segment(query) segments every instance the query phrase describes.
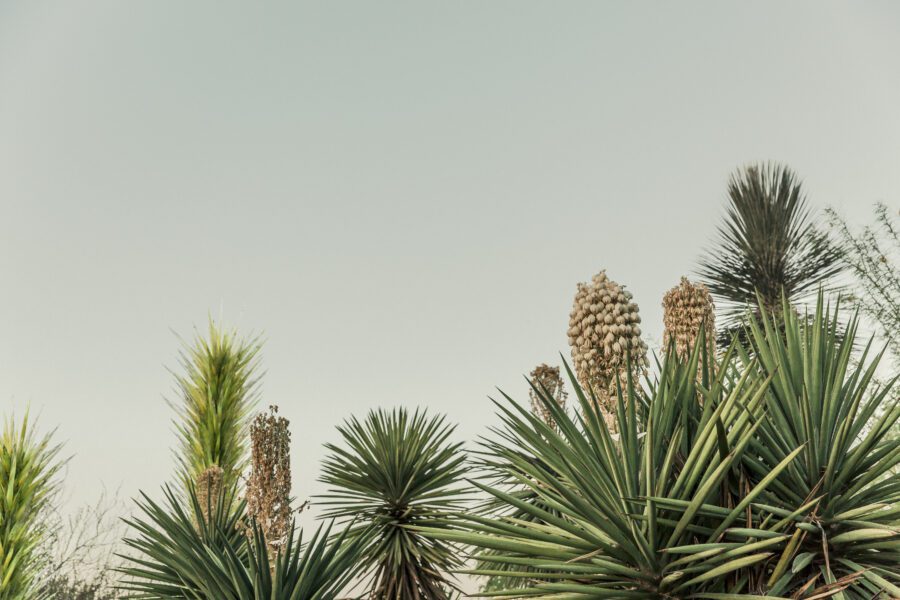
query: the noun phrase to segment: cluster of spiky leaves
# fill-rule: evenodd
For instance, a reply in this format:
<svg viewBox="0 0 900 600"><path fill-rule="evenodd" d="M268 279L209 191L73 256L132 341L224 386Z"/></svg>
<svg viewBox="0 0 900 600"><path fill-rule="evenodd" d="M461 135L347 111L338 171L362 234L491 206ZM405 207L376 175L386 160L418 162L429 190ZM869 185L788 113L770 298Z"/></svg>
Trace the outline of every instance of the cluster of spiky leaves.
<svg viewBox="0 0 900 600"><path fill-rule="evenodd" d="M329 492L321 497L320 504L327 508L323 518L334 518L346 523L356 521L349 530L352 538L371 530L364 552L363 564L366 591L373 598L389 600L444 600L449 597L454 587L447 573L461 564L458 549L451 544L425 537L411 527L436 525L460 508L464 496L459 485L465 471L465 459L460 444L448 441L454 429L440 416L429 417L423 410L410 414L404 408L390 411L379 410L370 412L363 423L353 417L338 428L346 447L329 444L325 447L332 453L324 462L320 480L329 485Z"/></svg>
<svg viewBox="0 0 900 600"><path fill-rule="evenodd" d="M749 165L735 172L728 182L729 205L724 223L720 226L718 247L710 251L700 264L700 274L726 316L719 340L726 347L735 333L741 333L748 311L757 311L757 293L762 297L762 311L778 316L783 294L793 304L801 301L827 283L842 269L840 249L821 231L817 229L809 211L800 181L787 166L776 164Z"/></svg>
<svg viewBox="0 0 900 600"><path fill-rule="evenodd" d="M632 295L623 286L608 278L604 270L592 278L591 283L578 283L569 322L568 337L575 370L583 387L593 390L598 410L608 417L609 422L613 423L615 387L617 379L625 378L627 374L640 374L647 365L647 347L641 338L639 307L632 300Z"/></svg>
<svg viewBox="0 0 900 600"><path fill-rule="evenodd" d="M852 577L856 582L845 596L870 598L880 590L900 598L900 480L891 474L900 466L900 441L888 435L900 419L900 403L892 393L898 377L881 386L874 381L884 350L869 360L872 349L871 339L859 357L853 356L858 324L854 317L844 329L839 322L839 305L831 312L820 295L815 314L809 324L785 303L779 321L767 316L750 323L751 354L740 348L742 367L758 364L761 374L772 380L767 390L767 412L759 437L751 447L763 460L747 460L744 465L758 477L765 475L763 466L783 459L802 445L803 453L779 476L774 496L781 504L770 507L774 516L796 520L798 529L790 542L794 560L790 569L776 572L768 583L779 591L796 589L812 581L829 584Z"/></svg>
<svg viewBox="0 0 900 600"><path fill-rule="evenodd" d="M528 501L500 486L475 484L529 518L468 515L466 527L419 529L429 536L479 547L477 574L524 580L528 588L492 591L498 597L540 597L570 600L594 598L713 598L842 597L848 600L900 596L900 483L888 475L900 461L900 442L888 440L886 431L900 416L896 403L879 418L872 417L889 390L869 387L877 359L864 366L851 367L852 335L836 336L837 309L830 314L820 301L816 315L807 322L783 306L783 333L769 318L751 330L752 348L746 352L733 343L715 368L701 369L706 344L697 344L688 362L668 354L656 382L643 391L630 378L618 393L618 436L612 436L603 419L589 411L574 421L549 401L558 431L518 406L500 406L504 427L484 445L501 477L531 491L541 502ZM590 399L576 386L579 401L587 408Z"/></svg>
<svg viewBox="0 0 900 600"><path fill-rule="evenodd" d="M236 499L232 492L225 490L206 507L201 507L193 488L189 488L187 509L176 493L166 487L164 504L158 504L146 496L138 503L144 515L128 522L140 535L124 541L136 553L125 558L130 564L120 570L128 579L122 588L134 598L244 600L335 600L358 571L358 560L365 541L364 534L351 541L343 535L330 536L331 526L320 527L307 544L291 524L286 536L286 542L275 558L270 556L267 542L261 529L251 524L252 534L246 535L247 524L243 521L244 503Z"/></svg>
<svg viewBox="0 0 900 600"><path fill-rule="evenodd" d="M233 488L247 464L247 437L250 416L256 402L257 379L255 373L260 346L258 341L238 338L235 332L222 330L210 320L207 338L198 336L190 346L186 345L182 355L182 374L175 374L181 397L179 403L173 403L178 415L175 425L180 443L177 457L182 479L186 486L192 485L199 475L209 468L216 466L224 470L224 485Z"/></svg>
<svg viewBox="0 0 900 600"><path fill-rule="evenodd" d="M5 422L0 443L0 597L4 600L39 600L45 597L42 582L37 580L39 565L36 558L40 543L45 539L47 532L41 518L57 487L55 478L63 464L57 459L61 448L52 444L51 434L36 436L33 423L26 414L20 425L10 418Z"/></svg>
<svg viewBox="0 0 900 600"><path fill-rule="evenodd" d="M521 485L519 478L504 468L505 462L490 452L475 452L477 468L491 475L492 485L503 489L522 503L533 505L557 515L553 508L541 502L541 497L529 487ZM507 589L519 589L528 587L530 580L521 576L522 572L537 571L528 565L515 565L493 562L492 557L503 552L492 549L485 549L477 563L480 570L493 573L484 579L482 592L491 592ZM556 429L556 422L551 411L545 406L551 401L565 411L565 406L559 402L553 392L553 388L548 388L541 379L535 376L537 369L531 375L529 393L532 403L532 414L539 417L551 428ZM479 514L490 516L499 516L512 521L527 521L541 523L540 518L529 512L498 498L491 496L476 509ZM520 457L525 460L538 460L523 451ZM492 434L503 437L503 430L493 429ZM513 572L513 576L506 576L507 571ZM560 370L555 369L557 378ZM539 405L539 409L535 410L535 405ZM563 385L560 377L559 385ZM507 400L512 401L507 395Z"/></svg>

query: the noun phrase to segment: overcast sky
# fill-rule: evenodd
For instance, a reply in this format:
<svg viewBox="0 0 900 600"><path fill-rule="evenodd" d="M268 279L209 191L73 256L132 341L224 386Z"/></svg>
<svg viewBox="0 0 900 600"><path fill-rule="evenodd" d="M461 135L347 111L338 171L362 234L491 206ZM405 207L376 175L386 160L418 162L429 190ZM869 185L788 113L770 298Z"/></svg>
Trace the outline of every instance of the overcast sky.
<svg viewBox="0 0 900 600"><path fill-rule="evenodd" d="M575 286L603 268L635 294L650 345L661 338L661 297L711 244L724 207L726 178L735 167L757 160L783 160L800 173L815 209L834 206L858 224L870 220L872 202L900 203L900 2L620 2L341 2L268 4L215 2L0 2L0 411L20 415L28 404L71 454L67 485L73 505L95 500L104 485L131 497L140 489L154 491L173 474L172 378L180 342L212 314L245 332L265 335L263 402L278 404L292 423L295 494L302 499L323 489L316 482L324 442L336 439L334 425L374 407L425 406L459 424L459 437L472 440L494 422L488 396L497 385L524 399L523 373L567 350L566 327Z"/></svg>

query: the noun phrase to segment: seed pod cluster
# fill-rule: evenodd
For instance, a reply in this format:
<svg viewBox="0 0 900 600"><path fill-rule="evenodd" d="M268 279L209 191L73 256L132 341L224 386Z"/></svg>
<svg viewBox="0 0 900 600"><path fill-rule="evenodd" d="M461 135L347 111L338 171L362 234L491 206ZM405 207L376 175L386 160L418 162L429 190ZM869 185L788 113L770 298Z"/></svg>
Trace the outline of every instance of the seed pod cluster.
<svg viewBox="0 0 900 600"><path fill-rule="evenodd" d="M271 406L268 413L261 413L256 416L250 427L251 447L251 469L246 488L247 510L248 515L260 528L264 536L268 547L270 560L273 560L285 542L290 526L292 512L290 504L291 483L289 423L287 419L278 415L278 406Z"/></svg>
<svg viewBox="0 0 900 600"><path fill-rule="evenodd" d="M529 374L534 387L529 392L533 414L541 418L552 428L556 429L556 423L551 413L540 398L550 396L561 408L565 408L567 395L558 367L552 367L546 364L540 364Z"/></svg>
<svg viewBox="0 0 900 600"><path fill-rule="evenodd" d="M705 324L705 335L708 348L711 357L715 355L715 323L714 304L708 288L702 284L694 284L683 276L679 285L672 288L665 294L662 302L664 327L663 345L666 350L674 343L676 354L682 360L686 360L696 343L701 325Z"/></svg>
<svg viewBox="0 0 900 600"><path fill-rule="evenodd" d="M614 412L614 404L611 400L615 393L617 373L624 383L629 355L633 375L638 376L643 373L647 365L647 347L641 338L639 307L632 301L632 295L619 284L608 278L604 270L592 278L591 282L578 284L569 323L568 336L577 377L584 388L593 390L600 403L600 409L608 419Z"/></svg>

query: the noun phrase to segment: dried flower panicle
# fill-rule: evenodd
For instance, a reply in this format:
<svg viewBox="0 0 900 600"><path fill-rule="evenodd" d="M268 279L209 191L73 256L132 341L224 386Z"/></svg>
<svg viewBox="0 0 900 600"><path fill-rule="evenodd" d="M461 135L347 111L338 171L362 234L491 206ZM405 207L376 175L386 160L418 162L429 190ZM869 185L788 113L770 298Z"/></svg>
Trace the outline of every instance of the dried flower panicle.
<svg viewBox="0 0 900 600"><path fill-rule="evenodd" d="M213 517L213 512L218 507L219 497L223 492L223 483L225 479L225 473L223 469L215 464L207 468L197 476L195 483L197 501L199 505L203 521L209 525Z"/></svg>
<svg viewBox="0 0 900 600"><path fill-rule="evenodd" d="M552 367L546 364L540 364L530 374L530 378L533 384L534 388L529 389L529 394L531 401L532 412L541 418L551 427L556 428L556 423L551 413L542 401L541 396L545 394L549 395L560 407L564 409L568 392L565 390L559 367ZM536 391L535 388L541 392Z"/></svg>
<svg viewBox="0 0 900 600"><path fill-rule="evenodd" d="M283 544L290 529L292 512L290 505L291 480L290 461L290 440L289 421L285 418L277 415L278 406L271 406L268 413L259 413L252 423L250 429L251 443L251 469L246 488L246 495L248 516L261 530L268 546L270 561L274 558Z"/></svg>
<svg viewBox="0 0 900 600"><path fill-rule="evenodd" d="M715 356L715 317L713 300L707 287L703 284L690 282L687 278L682 277L679 285L672 288L665 294L662 302L664 327L663 343L666 350L673 344L677 355L681 360L686 360L696 344L701 325L705 324L705 332L706 342L711 356Z"/></svg>
<svg viewBox="0 0 900 600"><path fill-rule="evenodd" d="M598 408L610 426L615 427L615 398L617 375L623 382L627 376L628 360L635 379L645 372L647 365L647 346L641 338L639 307L632 301L632 295L619 284L608 278L604 270L593 277L591 282L578 284L569 323L568 336L577 377L584 388L593 390L599 404Z"/></svg>

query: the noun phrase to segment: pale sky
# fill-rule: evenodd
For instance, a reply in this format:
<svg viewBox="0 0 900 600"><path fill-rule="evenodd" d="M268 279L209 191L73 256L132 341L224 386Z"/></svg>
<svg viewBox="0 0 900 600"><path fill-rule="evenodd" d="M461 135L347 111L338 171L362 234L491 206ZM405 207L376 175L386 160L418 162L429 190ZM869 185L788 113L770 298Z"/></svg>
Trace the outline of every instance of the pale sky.
<svg viewBox="0 0 900 600"><path fill-rule="evenodd" d="M526 401L524 372L567 351L566 328L575 285L603 269L634 292L651 345L661 337L661 294L693 270L725 208L725 182L733 168L757 159L785 161L804 179L812 207L834 206L858 224L871 219L872 202L900 205L900 3L894 2L368 2L278 3L180 2L0 2L0 411L20 415L28 404L71 454L67 484L73 506L96 499L103 487L154 492L173 475L170 367L177 367L178 334L189 337L212 313L244 332L265 335L263 403L280 405L293 430L294 492L300 499L324 490L317 482L323 442L336 440L335 424L374 407L425 406L459 424L459 437L472 440L496 422L487 396L498 386Z"/></svg>

